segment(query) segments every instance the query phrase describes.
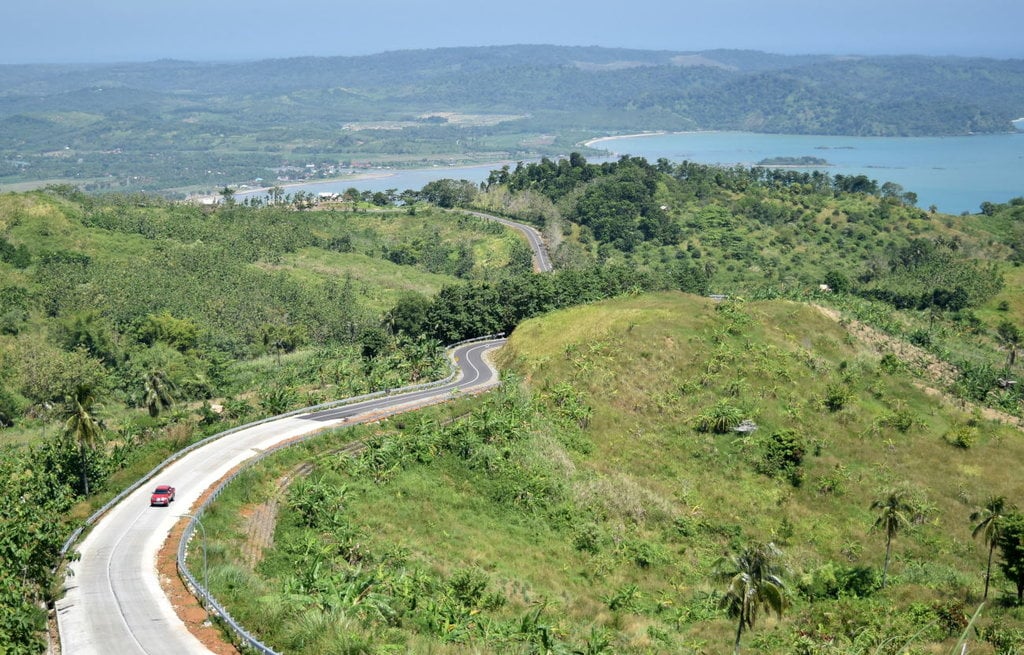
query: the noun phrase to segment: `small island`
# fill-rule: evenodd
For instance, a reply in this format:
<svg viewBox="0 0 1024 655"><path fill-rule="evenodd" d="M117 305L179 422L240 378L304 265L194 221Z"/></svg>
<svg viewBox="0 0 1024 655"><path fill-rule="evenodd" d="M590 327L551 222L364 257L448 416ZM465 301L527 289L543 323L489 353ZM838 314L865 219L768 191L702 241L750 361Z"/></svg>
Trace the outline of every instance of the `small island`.
<svg viewBox="0 0 1024 655"><path fill-rule="evenodd" d="M831 166L829 162L822 158L810 156L793 157L787 156L777 156L762 159L756 164L759 166L783 166L808 167Z"/></svg>

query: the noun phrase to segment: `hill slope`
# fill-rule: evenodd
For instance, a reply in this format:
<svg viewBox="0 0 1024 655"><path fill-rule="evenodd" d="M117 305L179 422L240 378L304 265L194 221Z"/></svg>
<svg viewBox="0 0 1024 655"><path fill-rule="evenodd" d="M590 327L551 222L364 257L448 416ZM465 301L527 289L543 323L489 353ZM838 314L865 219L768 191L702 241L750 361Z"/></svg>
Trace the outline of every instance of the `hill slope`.
<svg viewBox="0 0 1024 655"><path fill-rule="evenodd" d="M233 557L246 539L244 526L214 549L213 587L237 617L289 652L316 652L330 642L427 652L531 652L536 645L590 652L723 652L732 642L736 627L718 607L717 561L754 543L772 542L782 550L789 608L781 620L763 618L743 640L757 652L897 653L907 644L924 652L947 652L982 596L986 548L971 539L970 513L994 494L1018 501L1024 492L1015 464L1024 454L1019 430L980 418L916 387L893 363L813 306L784 302L718 303L676 292L612 300L558 312L522 323L501 355L501 364L515 372L504 392L459 409L383 425L364 434L367 447L354 460L330 455L315 457L316 472L289 490L274 542L254 567ZM275 468L252 473L216 513L216 534L243 516L296 460L293 454ZM910 504L908 523L895 539L887 589L879 588L886 538L873 530L872 502L895 491ZM1024 634L1015 612L993 605L986 610L971 652L990 652ZM994 573L994 597L1012 588ZM359 590L367 591L350 605L340 601ZM302 545L321 540L315 553Z"/></svg>

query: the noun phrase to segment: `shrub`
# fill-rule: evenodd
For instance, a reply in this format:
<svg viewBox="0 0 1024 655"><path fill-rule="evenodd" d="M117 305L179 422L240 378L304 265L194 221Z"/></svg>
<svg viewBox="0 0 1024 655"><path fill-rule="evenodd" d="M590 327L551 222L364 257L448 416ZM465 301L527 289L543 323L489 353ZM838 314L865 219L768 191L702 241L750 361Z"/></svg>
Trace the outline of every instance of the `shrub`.
<svg viewBox="0 0 1024 655"><path fill-rule="evenodd" d="M881 359L879 365L882 371L889 374L895 374L906 370L907 366L899 357L892 353L886 353Z"/></svg>
<svg viewBox="0 0 1024 655"><path fill-rule="evenodd" d="M786 477L795 486L799 486L803 480L801 465L806 454L806 445L801 437L790 430L780 430L775 432L763 442L763 451L761 459L758 465L758 470L765 475Z"/></svg>
<svg viewBox="0 0 1024 655"><path fill-rule="evenodd" d="M279 384L263 387L259 393L259 400L260 408L269 414L274 415L281 414L286 412L294 407L298 401L298 397L295 391L291 388L287 386Z"/></svg>
<svg viewBox="0 0 1024 655"><path fill-rule="evenodd" d="M823 403L826 408L831 412L836 412L844 408L849 401L852 395L848 387L842 384L836 383L832 383L827 386Z"/></svg>
<svg viewBox="0 0 1024 655"><path fill-rule="evenodd" d="M877 571L873 567L863 566L845 566L829 562L802 577L798 584L799 591L809 599L814 600L829 598L835 599L847 597L860 598L870 596L880 585Z"/></svg>
<svg viewBox="0 0 1024 655"><path fill-rule="evenodd" d="M976 443L978 436L978 432L976 428L969 425L958 425L947 431L943 438L948 443L959 448L968 449Z"/></svg>
<svg viewBox="0 0 1024 655"><path fill-rule="evenodd" d="M1018 655L1019 651L1018 648L1020 644L1024 643L1024 629L1012 628L996 624L988 626L979 626L977 630L979 637L994 648L997 655Z"/></svg>
<svg viewBox="0 0 1024 655"><path fill-rule="evenodd" d="M815 485L818 493L823 495L825 494L842 495L845 491L845 485L849 478L849 473L845 467L840 464L836 464L834 468L827 474L822 476Z"/></svg>
<svg viewBox="0 0 1024 655"><path fill-rule="evenodd" d="M930 332L924 329L919 328L912 331L908 336L908 340L915 345L924 348L930 347L933 343L932 337Z"/></svg>
<svg viewBox="0 0 1024 655"><path fill-rule="evenodd" d="M9 427L13 426L17 417L20 415L17 402L12 394L2 387L0 387L0 428Z"/></svg>
<svg viewBox="0 0 1024 655"><path fill-rule="evenodd" d="M575 527L573 534L572 542L575 549L584 552L595 554L599 552L600 546L600 531L597 525L593 523L586 523Z"/></svg>
<svg viewBox="0 0 1024 655"><path fill-rule="evenodd" d="M651 567L665 562L669 559L662 546L643 540L627 540L622 545L622 551L635 565L642 569L647 569Z"/></svg>
<svg viewBox="0 0 1024 655"><path fill-rule="evenodd" d="M893 409L880 416L878 420L878 425L894 429L901 433L905 433L909 431L917 421L912 412L900 401Z"/></svg>
<svg viewBox="0 0 1024 655"><path fill-rule="evenodd" d="M744 413L742 409L733 405L725 400L721 400L696 418L694 428L699 432L709 432L717 434L724 434L741 423L744 417Z"/></svg>

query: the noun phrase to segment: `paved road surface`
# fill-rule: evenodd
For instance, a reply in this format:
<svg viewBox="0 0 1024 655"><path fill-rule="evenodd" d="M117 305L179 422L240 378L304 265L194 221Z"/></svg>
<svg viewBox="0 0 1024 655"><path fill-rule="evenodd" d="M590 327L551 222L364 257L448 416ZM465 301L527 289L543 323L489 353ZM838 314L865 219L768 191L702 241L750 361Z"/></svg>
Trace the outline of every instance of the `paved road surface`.
<svg viewBox="0 0 1024 655"><path fill-rule="evenodd" d="M339 408L281 419L233 433L192 452L160 472L149 484L132 493L99 520L78 547L82 559L69 565L64 597L57 602L57 614L63 655L185 655L209 653L177 617L160 587L156 566L157 553L175 524L205 492L233 468L262 451L288 439L367 418L377 418L444 400L465 391L481 390L498 384L497 372L484 360L485 353L503 344L503 340L464 345L453 353L461 374L453 382L440 387L381 398ZM168 507L149 508L149 495L156 484L171 484L177 488L177 499Z"/></svg>
<svg viewBox="0 0 1024 655"><path fill-rule="evenodd" d="M534 269L538 272L551 272L553 268L543 238L538 230L531 226L481 212L471 211L469 213L475 216L503 224L524 234L533 252Z"/></svg>

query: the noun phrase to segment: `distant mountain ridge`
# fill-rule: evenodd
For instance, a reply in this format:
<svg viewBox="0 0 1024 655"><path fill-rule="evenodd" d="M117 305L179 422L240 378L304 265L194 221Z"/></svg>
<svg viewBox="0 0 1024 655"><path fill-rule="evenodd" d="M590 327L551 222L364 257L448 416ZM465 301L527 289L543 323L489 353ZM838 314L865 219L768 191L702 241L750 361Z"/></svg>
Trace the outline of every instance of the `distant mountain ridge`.
<svg viewBox="0 0 1024 655"><path fill-rule="evenodd" d="M99 64L50 64L0 65L0 97L28 93L52 93L88 85L117 84L160 91L191 90L214 92L223 91L224 73L244 79L299 75L308 80L310 65L317 66L326 84L340 79L349 83L384 82L383 76L395 76L399 79L422 79L458 71L491 70L522 66L575 66L585 70L610 70L623 63L646 66L691 66L700 64L739 71L777 70L832 60L836 57L819 55L799 56L770 54L757 51L731 50L687 51L657 51L596 47L534 45L513 45L389 51L372 55L280 58L245 62L207 62L163 59L150 62Z"/></svg>
<svg viewBox="0 0 1024 655"><path fill-rule="evenodd" d="M163 60L146 63L0 66L0 181L49 177L91 179L107 174L152 178L157 188L181 184L235 182L258 176L269 166L311 161L491 161L563 154L584 138L632 131L712 129L775 133L910 136L1011 132L1013 120L1024 115L1024 60L933 57L789 56L745 50L675 51L539 45L513 45L395 51L356 57L309 57L226 63ZM439 115L503 115L499 121L419 124L424 117ZM75 155L73 164L42 159L44 153L61 150ZM118 149L118 159L101 155ZM196 153L183 162L182 151Z"/></svg>

